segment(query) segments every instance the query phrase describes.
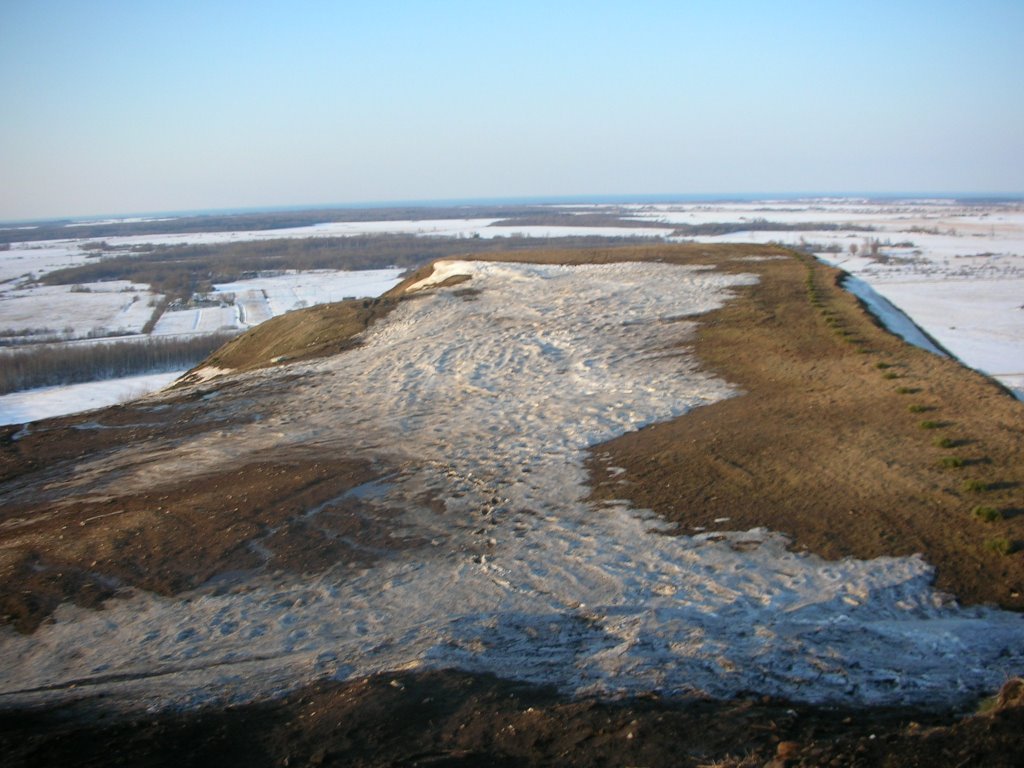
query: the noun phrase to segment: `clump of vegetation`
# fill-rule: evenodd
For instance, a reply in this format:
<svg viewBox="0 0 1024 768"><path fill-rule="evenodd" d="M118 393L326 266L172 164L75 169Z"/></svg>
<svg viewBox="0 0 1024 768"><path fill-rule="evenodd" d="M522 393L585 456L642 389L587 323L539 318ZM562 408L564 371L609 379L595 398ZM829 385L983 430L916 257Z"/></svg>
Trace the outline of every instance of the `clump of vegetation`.
<svg viewBox="0 0 1024 768"><path fill-rule="evenodd" d="M978 480L965 480L961 486L962 490L966 492L978 493L987 491L989 487L988 484Z"/></svg>
<svg viewBox="0 0 1024 768"><path fill-rule="evenodd" d="M907 387L900 387L896 389L897 394L905 395L910 394L915 394L921 391L917 388Z"/></svg>
<svg viewBox="0 0 1024 768"><path fill-rule="evenodd" d="M962 458L955 456L947 456L942 458L940 462L943 467L948 468L960 468L964 466L965 462Z"/></svg>
<svg viewBox="0 0 1024 768"><path fill-rule="evenodd" d="M957 441L952 438L946 437L942 437L936 439L933 444L937 447L947 449L951 448L956 447Z"/></svg>
<svg viewBox="0 0 1024 768"><path fill-rule="evenodd" d="M1008 556L1017 550L1017 543L1005 537L997 537L987 540L985 544L986 548L1002 556Z"/></svg>
<svg viewBox="0 0 1024 768"><path fill-rule="evenodd" d="M931 410L931 407L925 405L919 404L913 404L908 407L908 411L912 413L923 413Z"/></svg>
<svg viewBox="0 0 1024 768"><path fill-rule="evenodd" d="M884 361L875 362L875 366L877 369L884 370L892 367L892 364Z"/></svg>
<svg viewBox="0 0 1024 768"><path fill-rule="evenodd" d="M979 505L974 507L972 510L972 515L977 519L987 523L994 522L1002 518L1002 514L1000 510L990 506Z"/></svg>
<svg viewBox="0 0 1024 768"><path fill-rule="evenodd" d="M883 378L890 380L899 378L900 376L899 374L893 371L888 371L883 374Z"/></svg>
<svg viewBox="0 0 1024 768"><path fill-rule="evenodd" d="M920 428L928 430L941 428L943 426L942 422L937 421L933 420L925 420L919 423Z"/></svg>
<svg viewBox="0 0 1024 768"><path fill-rule="evenodd" d="M977 714L992 714L1006 709L1024 706L1024 678L1014 677L1006 681L995 696L987 697L980 702L977 709Z"/></svg>
<svg viewBox="0 0 1024 768"><path fill-rule="evenodd" d="M25 344L41 343L49 341L59 341L64 339L61 333L58 329L43 327L33 327L31 328L12 328L0 329L0 346L11 346Z"/></svg>

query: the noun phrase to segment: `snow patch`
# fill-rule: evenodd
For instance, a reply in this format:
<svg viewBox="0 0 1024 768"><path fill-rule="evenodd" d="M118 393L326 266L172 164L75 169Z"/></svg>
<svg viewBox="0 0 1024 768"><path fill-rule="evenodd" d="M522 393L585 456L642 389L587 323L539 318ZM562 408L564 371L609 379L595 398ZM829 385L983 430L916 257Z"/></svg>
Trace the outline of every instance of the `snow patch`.
<svg viewBox="0 0 1024 768"><path fill-rule="evenodd" d="M188 374L187 379L188 383L200 383L232 373L233 369L215 366L205 366L195 370Z"/></svg>
<svg viewBox="0 0 1024 768"><path fill-rule="evenodd" d="M471 277L472 269L467 261L457 260L441 260L434 263L432 273L427 277L405 288L405 293L412 293L439 285L449 279L457 277Z"/></svg>
<svg viewBox="0 0 1024 768"><path fill-rule="evenodd" d="M909 343L941 356L947 356L921 329L902 312L886 299L878 294L870 285L855 277L846 277L843 281L843 287L858 297L889 331L899 336Z"/></svg>
<svg viewBox="0 0 1024 768"><path fill-rule="evenodd" d="M177 379L184 371L176 371L104 380L71 385L40 388L0 396L0 425L25 423L41 419L100 408L132 400L162 389Z"/></svg>

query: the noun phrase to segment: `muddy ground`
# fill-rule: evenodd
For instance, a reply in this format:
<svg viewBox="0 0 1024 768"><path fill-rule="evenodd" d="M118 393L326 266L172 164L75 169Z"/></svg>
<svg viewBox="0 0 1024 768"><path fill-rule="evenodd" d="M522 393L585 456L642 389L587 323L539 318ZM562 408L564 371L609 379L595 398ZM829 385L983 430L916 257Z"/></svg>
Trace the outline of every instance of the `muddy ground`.
<svg viewBox="0 0 1024 768"><path fill-rule="evenodd" d="M677 533L765 526L789 535L795 547L833 558L921 553L936 569L937 585L964 603L992 603L1015 610L1024 609L1024 465L1024 406L986 378L904 344L878 327L856 301L837 286L838 273L804 257L766 247L649 246L612 251L551 253L542 260L578 262L643 258L704 264L762 275L758 285L738 290L740 298L704 318L693 346L704 367L735 383L745 394L595 447L590 463L594 500L624 498L678 523ZM89 695L58 709L0 713L0 751L10 765L762 765L1015 765L1024 751L1024 709L1007 704L990 714L815 709L751 696L727 702L569 701L549 690L453 671L395 675L315 686L274 702L120 719ZM116 478L88 477L88 467L106 452L146 442L138 462L159 461L159 447L253 417L254 408L209 406L209 393L230 403L230 389L211 382L154 408L144 402L0 431L0 617L21 632L33 632L64 600L95 608L136 588L172 595L248 569L315 571L340 562L359 568L393 547L419 545L393 537L391 521L367 515L354 500L326 511L332 535L303 526L302 513L390 470L313 449L268 458L188 481L170 479L148 488L117 491ZM280 339L260 339L251 366L288 355ZM322 354L344 347L345 339L322 340L319 324L313 334Z"/></svg>
<svg viewBox="0 0 1024 768"><path fill-rule="evenodd" d="M78 766L349 766L515 767L522 766L715 766L721 768L756 766L891 766L1007 768L1020 765L1024 713L1017 691L1008 691L1007 701L989 713L955 720L922 712L823 710L762 698L692 702L682 706L654 698L627 701L567 700L549 689L454 671L381 675L345 683L323 682L276 701L227 708L137 717L128 721L107 715L97 703L55 711L0 714L0 747L5 765Z"/></svg>

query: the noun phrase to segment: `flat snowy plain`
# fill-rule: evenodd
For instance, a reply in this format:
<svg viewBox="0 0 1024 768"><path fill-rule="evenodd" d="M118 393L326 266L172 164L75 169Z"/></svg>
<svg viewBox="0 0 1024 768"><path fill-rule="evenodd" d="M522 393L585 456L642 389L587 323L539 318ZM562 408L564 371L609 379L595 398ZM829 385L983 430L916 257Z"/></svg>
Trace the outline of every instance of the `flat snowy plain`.
<svg viewBox="0 0 1024 768"><path fill-rule="evenodd" d="M406 303L364 335L364 345L337 357L244 375L209 403L212 409L259 403L259 420L160 449L159 461L138 461L137 449L82 461L81 476L105 477L122 494L301 447L372 459L391 469L388 476L344 494L397 521L392 535L410 544L361 571L334 569L315 575L249 573L229 591L216 584L170 599L139 592L96 613L66 604L31 637L0 629L0 655L20 662L0 668L0 702L25 704L61 698L84 686L126 706L156 708L271 695L321 677L345 679L385 670L456 667L557 686L572 693L730 696L751 691L805 701L856 704L957 705L996 687L1024 664L1024 626L1019 615L981 607L961 609L930 589L931 568L918 557L830 562L785 550L783 538L764 530L676 537L655 535L665 523L624 503L588 505L583 450L618 435L738 393L674 346L692 333L700 315L729 300L730 289L754 278L653 263L573 267L450 262L426 284L453 274L471 275L475 296L440 290ZM288 397L259 401L255 393L285 376L294 381ZM308 511L307 524L318 525L319 508Z"/></svg>
<svg viewBox="0 0 1024 768"><path fill-rule="evenodd" d="M796 247L810 246L822 260L839 267L863 281L963 363L995 378L1024 400L1024 204L964 206L947 200L918 200L883 204L854 200L821 200L817 201L675 206L636 206L634 214L639 219L668 223L703 224L714 222L750 223L750 230L718 236L697 236L692 239L707 242L775 242ZM765 231L759 220L798 227L788 231ZM869 240L881 241L876 256L869 253ZM820 223L840 225L838 230L814 229ZM893 316L894 325L906 322Z"/></svg>

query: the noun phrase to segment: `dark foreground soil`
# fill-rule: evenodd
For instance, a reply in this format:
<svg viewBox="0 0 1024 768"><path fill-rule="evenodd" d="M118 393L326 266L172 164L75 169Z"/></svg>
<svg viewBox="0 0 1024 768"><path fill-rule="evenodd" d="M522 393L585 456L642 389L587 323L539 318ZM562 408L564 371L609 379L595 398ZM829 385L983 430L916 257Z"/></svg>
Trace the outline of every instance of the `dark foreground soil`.
<svg viewBox="0 0 1024 768"><path fill-rule="evenodd" d="M277 701L124 720L105 716L100 704L84 702L55 711L0 714L0 752L5 766L295 766L508 766L716 766L722 768L746 766L948 766L998 768L1020 765L1024 715L1018 686L1008 686L1006 700L986 714L967 717L950 725L929 714L896 709L872 712L812 709L769 699L696 702L682 706L654 698L621 702L563 699L552 690L453 671L381 675L346 683L320 683Z"/></svg>
<svg viewBox="0 0 1024 768"><path fill-rule="evenodd" d="M746 393L597 447L590 462L594 500L625 498L679 523L678 532L766 526L791 536L794 546L831 558L921 553L936 569L937 584L961 601L1024 609L1024 406L980 374L907 346L878 327L853 298L837 287L838 273L809 259L770 247L647 246L620 250L555 252L529 260L574 263L643 259L697 263L758 274L761 280L720 311L704 316L692 346L705 366ZM1014 695L987 715L879 710L838 711L752 697L723 702L567 700L546 689L452 671L397 674L314 686L276 701L122 718L88 697L55 709L0 712L0 766L207 765L503 766L540 765L754 766L759 765L1010 766L1024 763L1024 712ZM217 403L232 403L230 387L210 384L157 408L136 404L35 424L30 431L0 427L0 621L31 633L65 600L94 608L134 588L170 595L246 569L317 571L333 565L366 566L367 552L421 544L393 536L395 526L338 497L390 470L313 449L269 457L186 482L169 477L140 490L120 491L114 478L86 476L107 455L142 445L137 461L158 463L161 449L253 419L258 404L210 407L206 396L217 389ZM306 324L270 326L222 354L217 363L247 369L345 349L350 336L400 300L400 290L376 305L294 316ZM330 500L326 532L302 526L303 512Z"/></svg>

